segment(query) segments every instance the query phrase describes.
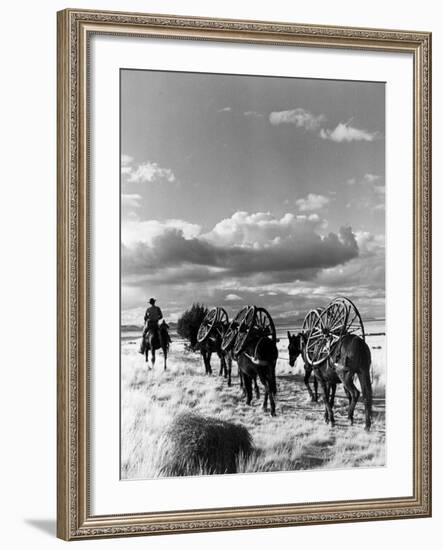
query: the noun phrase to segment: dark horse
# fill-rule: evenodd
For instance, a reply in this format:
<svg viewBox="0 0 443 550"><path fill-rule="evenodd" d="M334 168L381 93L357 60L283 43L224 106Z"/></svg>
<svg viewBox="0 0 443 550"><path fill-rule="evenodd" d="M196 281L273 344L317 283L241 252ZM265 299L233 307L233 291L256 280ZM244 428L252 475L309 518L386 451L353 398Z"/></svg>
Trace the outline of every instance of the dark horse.
<svg viewBox="0 0 443 550"><path fill-rule="evenodd" d="M265 389L263 406L263 410L267 411L268 397L270 403L271 415L275 417L275 396L277 392L275 370L278 354L277 346L275 342L266 337L262 337L256 342L247 343L245 348L239 355L237 359L240 377L244 384L246 395L246 403L250 406L252 399L252 386L258 376ZM259 391L257 387L256 393Z"/></svg>
<svg viewBox="0 0 443 550"><path fill-rule="evenodd" d="M205 369L205 374L209 375L212 374L211 359L212 354L216 353L220 360L220 368L219 375L227 378L228 386L231 386L232 362L232 352L222 350L221 346L222 340L222 336L218 331L214 335L210 335L206 340L199 344L200 352L203 358Z"/></svg>
<svg viewBox="0 0 443 550"><path fill-rule="evenodd" d="M357 335L345 334L340 340L333 352L332 356L313 368L314 375L322 389L325 406L325 421L333 426L335 422L333 411L336 384L341 382L349 401L348 418L353 425L355 407L359 398L360 394L354 383L355 374L358 376L363 396L365 409L365 429L369 430L371 426L372 412L372 388L370 376L371 356L370 349L364 340ZM306 342L306 337L301 333L297 335L298 349L295 349L295 344L290 350L290 361L293 357L294 362L298 355L302 354L305 360L304 349Z"/></svg>
<svg viewBox="0 0 443 550"><path fill-rule="evenodd" d="M158 327L154 326L148 327L143 336L143 352L145 356L145 361L148 362L149 358L149 351L151 351L151 362L152 368L154 367L156 358L155 351L162 348L164 360L164 368L166 371L167 363L167 358L170 342L170 337L168 331L169 326L165 323L161 323Z"/></svg>

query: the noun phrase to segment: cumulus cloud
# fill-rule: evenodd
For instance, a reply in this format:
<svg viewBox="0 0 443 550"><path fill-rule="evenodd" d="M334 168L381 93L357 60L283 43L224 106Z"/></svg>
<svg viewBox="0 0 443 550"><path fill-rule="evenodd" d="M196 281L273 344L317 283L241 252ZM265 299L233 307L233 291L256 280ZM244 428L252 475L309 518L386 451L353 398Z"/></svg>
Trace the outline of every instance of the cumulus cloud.
<svg viewBox="0 0 443 550"><path fill-rule="evenodd" d="M122 200L122 208L124 208L133 209L139 207L142 199L141 195L137 194L122 194L121 198Z"/></svg>
<svg viewBox="0 0 443 550"><path fill-rule="evenodd" d="M121 173L122 175L126 175L130 173L131 171L131 165L134 159L130 156L126 154L122 154L121 159Z"/></svg>
<svg viewBox="0 0 443 550"><path fill-rule="evenodd" d="M122 225L122 232L121 236L122 244L129 247L136 245L138 243L142 243L151 246L155 238L163 234L170 229L174 229L180 231L187 240L200 234L201 228L198 224L193 224L182 220L172 219L162 221L154 220L148 220L142 221L138 219L128 219Z"/></svg>
<svg viewBox="0 0 443 550"><path fill-rule="evenodd" d="M283 124L292 124L299 128L303 128L308 131L314 131L318 129L321 123L325 120L325 116L322 114L318 115L314 115L308 111L300 108L290 110L276 111L270 113L269 118L270 123L275 126Z"/></svg>
<svg viewBox="0 0 443 550"><path fill-rule="evenodd" d="M363 183L365 183L374 184L374 183L379 181L380 180L380 176L376 174L368 173L366 173L363 177Z"/></svg>
<svg viewBox="0 0 443 550"><path fill-rule="evenodd" d="M284 240L294 235L299 235L301 239L308 232L312 232L319 220L318 218L310 219L305 215L296 216L290 213L284 214L281 218L277 218L268 212L260 212L249 214L248 212L240 211L235 213L229 218L224 219L217 223L211 231L203 236L206 240L218 245L229 246L251 247L256 249L269 247L280 243Z"/></svg>
<svg viewBox="0 0 443 550"><path fill-rule="evenodd" d="M196 227L176 220L166 224L158 222L142 222L150 225L150 238L143 241L126 241L122 249L124 275L142 275L146 277L159 277L165 285L168 281L176 285L180 280L189 282L190 268L199 268L194 273L200 278L229 282L242 278L253 278L259 283L313 278L319 270L343 263L358 255L358 245L350 227L341 227L338 233L320 235L317 231L318 222L311 221L305 216L286 215L279 219L267 213L250 214L240 211L215 226L211 232L204 234L196 234Z"/></svg>
<svg viewBox="0 0 443 550"><path fill-rule="evenodd" d="M171 169L161 167L155 162L149 161L142 163L135 167L128 167L131 169L126 172L127 180L130 183L150 183L165 182L172 183L176 181L175 175Z"/></svg>
<svg viewBox="0 0 443 550"><path fill-rule="evenodd" d="M132 163L134 159L130 155L124 154L122 154L121 159L121 164L122 166L126 166Z"/></svg>
<svg viewBox="0 0 443 550"><path fill-rule="evenodd" d="M162 167L155 162L148 161L135 165L134 158L126 154L122 154L121 159L121 173L124 177L124 181L131 183L154 183L165 182L172 183L176 181L175 175L171 169Z"/></svg>
<svg viewBox="0 0 443 550"><path fill-rule="evenodd" d="M362 141L373 142L378 135L378 132L369 132L366 130L353 127L348 123L339 123L334 130L331 130L322 128L319 134L322 139L329 140L339 143L343 142Z"/></svg>
<svg viewBox="0 0 443 550"><path fill-rule="evenodd" d="M343 265L328 268L319 273L316 280L319 284L323 285L333 292L336 287L341 288L345 287L349 289L349 294L357 295L357 292L367 292L366 298L373 292L379 296L384 296L385 290L385 238L383 234L375 235L366 231L357 231L354 236L357 242L359 250L359 255Z"/></svg>
<svg viewBox="0 0 443 550"><path fill-rule="evenodd" d="M324 195L309 193L306 198L297 199L296 203L300 211L311 211L318 210L322 208L330 202L330 199Z"/></svg>
<svg viewBox="0 0 443 550"><path fill-rule="evenodd" d="M222 113L223 112L230 112L232 111L231 107L225 107L220 109L216 112Z"/></svg>

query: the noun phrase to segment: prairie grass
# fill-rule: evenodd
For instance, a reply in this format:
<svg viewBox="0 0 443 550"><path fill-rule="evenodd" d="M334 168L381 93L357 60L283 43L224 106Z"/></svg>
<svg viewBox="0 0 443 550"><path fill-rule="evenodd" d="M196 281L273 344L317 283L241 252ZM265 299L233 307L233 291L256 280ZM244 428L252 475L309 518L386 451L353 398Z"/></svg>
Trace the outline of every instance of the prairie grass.
<svg viewBox="0 0 443 550"><path fill-rule="evenodd" d="M206 377L200 354L185 351L183 342L174 341L168 361L167 371L163 370L163 359L160 354L154 370L149 370L142 356L137 353L137 346L131 341L122 344L121 405L121 475L123 479L145 479L163 476L161 442L164 435L175 418L182 413L191 412L242 425L252 434L254 449L250 455L238 457L236 470L241 473L284 471L323 468L377 467L385 465L385 382L384 336L376 336L371 343L374 399L373 412L373 427L369 433L364 431L364 418L363 403L359 402L356 409L354 426L350 426L347 417L347 402L342 389L338 385L335 409L336 425L333 429L324 422L324 407L322 402L312 403L303 384L303 364L298 360L294 368L289 367L286 357L285 342L281 343L280 356L277 365L277 380L278 392L276 398L277 414L274 418L262 411L262 398L254 399L251 406L246 405L240 389L236 364L233 365L232 387L228 387L225 379L218 376L219 360L214 354L212 361L214 375ZM208 473L203 463L199 474Z"/></svg>

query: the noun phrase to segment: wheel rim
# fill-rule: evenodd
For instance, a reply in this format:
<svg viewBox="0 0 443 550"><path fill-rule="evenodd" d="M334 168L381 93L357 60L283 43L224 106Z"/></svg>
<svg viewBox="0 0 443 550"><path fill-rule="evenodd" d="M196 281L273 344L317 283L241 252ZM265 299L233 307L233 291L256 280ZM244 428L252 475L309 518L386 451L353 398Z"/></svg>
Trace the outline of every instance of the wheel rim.
<svg viewBox="0 0 443 550"><path fill-rule="evenodd" d="M197 335L197 339L198 343L203 343L208 337L211 332L216 320L217 316L217 308L213 308L207 313L200 326Z"/></svg>
<svg viewBox="0 0 443 550"><path fill-rule="evenodd" d="M234 342L236 338L238 329L246 314L250 306L244 306L236 315L229 325L223 336L221 347L223 351L226 351Z"/></svg>
<svg viewBox="0 0 443 550"><path fill-rule="evenodd" d="M266 309L262 308L258 308L256 312L254 323L254 328L256 328L260 336L270 337L276 343L276 332L274 323L269 313Z"/></svg>
<svg viewBox="0 0 443 550"><path fill-rule="evenodd" d="M351 334L356 335L365 340L365 332L363 322L359 311L355 304L349 299L345 297L338 297L332 302L337 302L341 303L346 307L347 311L347 315L345 325L345 334Z"/></svg>
<svg viewBox="0 0 443 550"><path fill-rule="evenodd" d="M313 366L319 365L331 356L342 338L346 334L352 334L360 336L364 341L365 333L363 323L359 311L353 302L347 298L343 297L338 297L330 302L326 308L319 313L318 310L311 310L304 319L303 328L307 337L307 341L305 349L305 354L307 362Z"/></svg>
<svg viewBox="0 0 443 550"><path fill-rule="evenodd" d="M256 314L256 306L250 306L247 311L245 315L238 328L237 335L235 340L234 349L234 354L239 355L243 350L249 335L254 325L255 318Z"/></svg>
<svg viewBox="0 0 443 550"><path fill-rule="evenodd" d="M315 308L317 309L310 310L305 317L303 322L302 329L303 334L307 337L311 334L316 322L318 321L320 315L324 308Z"/></svg>

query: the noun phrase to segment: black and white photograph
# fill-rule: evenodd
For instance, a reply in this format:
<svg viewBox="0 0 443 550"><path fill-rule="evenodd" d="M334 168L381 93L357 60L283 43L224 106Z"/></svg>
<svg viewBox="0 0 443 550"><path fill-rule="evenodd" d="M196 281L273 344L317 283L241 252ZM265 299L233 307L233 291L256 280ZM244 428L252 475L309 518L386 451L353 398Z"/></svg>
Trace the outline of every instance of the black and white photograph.
<svg viewBox="0 0 443 550"><path fill-rule="evenodd" d="M379 468L386 465L385 185L385 82L140 70L120 70L120 281L120 414L120 475L123 480L218 474L246 474L321 469Z"/></svg>

